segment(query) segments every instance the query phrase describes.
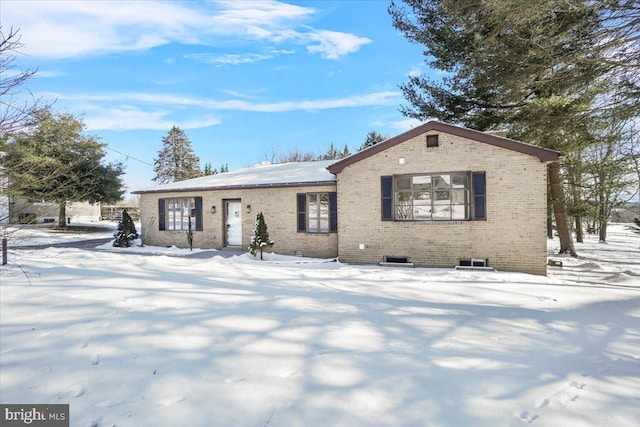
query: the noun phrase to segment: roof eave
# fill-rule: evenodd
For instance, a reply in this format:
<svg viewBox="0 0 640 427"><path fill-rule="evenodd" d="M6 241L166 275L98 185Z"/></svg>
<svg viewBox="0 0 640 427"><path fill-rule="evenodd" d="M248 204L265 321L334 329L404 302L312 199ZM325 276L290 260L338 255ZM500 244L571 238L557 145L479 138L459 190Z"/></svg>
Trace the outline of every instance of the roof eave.
<svg viewBox="0 0 640 427"><path fill-rule="evenodd" d="M431 131L437 131L451 134L472 140L538 157L541 162L549 162L558 160L562 153L511 139L437 121L431 120L419 126L352 155L333 164L327 167L327 170L335 175L348 166L424 133Z"/></svg>
<svg viewBox="0 0 640 427"><path fill-rule="evenodd" d="M306 182L284 183L260 184L227 185L227 186L190 187L171 189L162 189L140 190L132 191L131 194L141 194L164 193L177 193L203 191L230 190L241 189L253 189L276 188L298 187L311 186L336 185L335 179L330 181L320 181Z"/></svg>

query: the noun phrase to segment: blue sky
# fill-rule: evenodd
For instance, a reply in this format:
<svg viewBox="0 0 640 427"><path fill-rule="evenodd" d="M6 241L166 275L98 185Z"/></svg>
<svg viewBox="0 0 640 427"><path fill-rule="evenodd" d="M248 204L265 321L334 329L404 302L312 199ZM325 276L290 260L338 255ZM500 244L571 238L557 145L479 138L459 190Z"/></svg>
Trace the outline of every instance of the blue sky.
<svg viewBox="0 0 640 427"><path fill-rule="evenodd" d="M126 166L125 185L134 189L150 185L153 175L152 164L170 127L177 124L187 133L202 164L210 161L215 168L226 162L231 170L257 164L274 152L285 152L295 148L322 153L332 142L342 149L346 143L353 152L362 143L370 130L393 136L418 124L401 115L397 108L405 103L398 85L406 81L409 74L426 72L421 47L408 42L392 25L387 10L390 1L208 1L204 2L34 1L0 1L0 20L5 34L9 27L20 28L24 46L18 59L19 68L39 68L38 75L24 88L49 101L56 100L55 109L83 116L90 134L98 135L108 146L108 160L122 161Z"/></svg>

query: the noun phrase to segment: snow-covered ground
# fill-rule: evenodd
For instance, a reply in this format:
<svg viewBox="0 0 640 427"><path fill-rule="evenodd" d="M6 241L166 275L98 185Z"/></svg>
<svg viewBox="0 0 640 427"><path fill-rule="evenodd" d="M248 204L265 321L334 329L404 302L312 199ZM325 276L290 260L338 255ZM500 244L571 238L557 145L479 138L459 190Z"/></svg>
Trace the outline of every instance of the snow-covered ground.
<svg viewBox="0 0 640 427"><path fill-rule="evenodd" d="M207 259L133 253L127 249L108 251L57 248L12 251L9 258L20 264L0 267L0 402L5 403L70 403L72 427L166 426L506 426L640 426L640 238L626 231L622 225L612 225L609 244L598 244L595 238L577 246L581 258L551 257L565 262L563 268L549 268L549 277L499 272L457 271L450 269L394 269L270 255L264 263L245 255L227 259L217 256Z"/></svg>

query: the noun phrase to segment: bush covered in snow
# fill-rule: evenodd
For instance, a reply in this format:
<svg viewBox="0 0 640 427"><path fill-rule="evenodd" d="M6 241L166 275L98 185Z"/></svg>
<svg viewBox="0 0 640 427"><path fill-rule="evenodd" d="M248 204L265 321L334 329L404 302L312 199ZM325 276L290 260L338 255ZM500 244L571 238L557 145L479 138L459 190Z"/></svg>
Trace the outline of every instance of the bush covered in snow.
<svg viewBox="0 0 640 427"><path fill-rule="evenodd" d="M259 212L256 216L255 227L254 231L249 248L250 252L253 256L257 256L257 251L260 251L260 259L263 259L263 251L273 246L275 242L270 239L267 229L267 226L264 219L263 213Z"/></svg>
<svg viewBox="0 0 640 427"><path fill-rule="evenodd" d="M125 208L122 213L122 220L118 224L117 230L114 234L115 239L113 242L113 246L118 247L130 247L132 241L136 240L139 237L134 223L131 217Z"/></svg>

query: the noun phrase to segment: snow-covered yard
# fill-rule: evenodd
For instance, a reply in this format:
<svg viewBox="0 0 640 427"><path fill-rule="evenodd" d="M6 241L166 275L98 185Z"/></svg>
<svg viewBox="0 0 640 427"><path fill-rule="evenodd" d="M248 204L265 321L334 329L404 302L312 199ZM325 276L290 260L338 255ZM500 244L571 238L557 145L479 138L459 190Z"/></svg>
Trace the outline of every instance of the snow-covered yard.
<svg viewBox="0 0 640 427"><path fill-rule="evenodd" d="M564 268L550 268L548 277L499 272L459 271L447 269L396 269L276 256L263 263L248 256L204 259L135 253L127 250L105 251L57 248L12 251L9 258L20 264L0 268L0 402L5 403L70 403L72 427L167 426L517 426L640 426L640 238L613 224L609 245L592 240L577 246L581 258L552 257L564 261Z"/></svg>

